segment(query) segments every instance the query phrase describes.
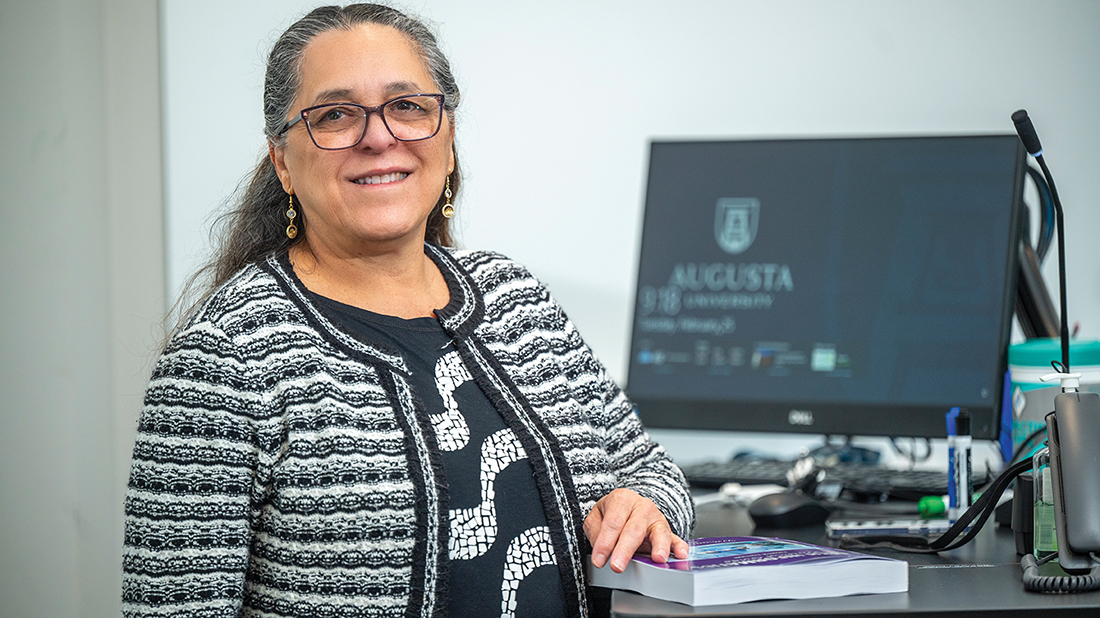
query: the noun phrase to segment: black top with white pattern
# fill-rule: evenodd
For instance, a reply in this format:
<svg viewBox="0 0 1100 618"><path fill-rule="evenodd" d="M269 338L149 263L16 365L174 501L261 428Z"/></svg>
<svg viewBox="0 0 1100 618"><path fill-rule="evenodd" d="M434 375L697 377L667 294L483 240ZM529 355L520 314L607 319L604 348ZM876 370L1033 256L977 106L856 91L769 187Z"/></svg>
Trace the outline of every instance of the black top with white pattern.
<svg viewBox="0 0 1100 618"><path fill-rule="evenodd" d="M435 318L404 319L373 313L313 294L316 301L333 310L333 316L353 337L400 352L406 359L417 396L428 411L442 455L449 500L450 530L448 615L495 615L499 606L500 616L566 616L563 590L550 539L545 513L527 456L519 441L474 381L444 330Z"/></svg>

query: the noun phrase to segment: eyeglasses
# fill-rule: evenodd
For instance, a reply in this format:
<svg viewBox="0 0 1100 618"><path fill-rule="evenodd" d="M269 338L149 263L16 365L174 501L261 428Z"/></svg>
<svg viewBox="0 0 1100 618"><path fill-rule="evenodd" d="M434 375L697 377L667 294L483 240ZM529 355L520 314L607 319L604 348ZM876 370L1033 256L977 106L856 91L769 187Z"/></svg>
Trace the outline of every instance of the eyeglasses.
<svg viewBox="0 0 1100 618"><path fill-rule="evenodd" d="M396 140L408 142L426 140L436 135L441 127L444 98L444 94L410 94L396 98L374 107L345 102L326 104L305 108L294 118L286 123L276 136L281 136L298 122L303 121L312 140L317 147L324 150L337 150L351 148L360 143L366 133L368 117L373 113L379 114L385 127Z"/></svg>

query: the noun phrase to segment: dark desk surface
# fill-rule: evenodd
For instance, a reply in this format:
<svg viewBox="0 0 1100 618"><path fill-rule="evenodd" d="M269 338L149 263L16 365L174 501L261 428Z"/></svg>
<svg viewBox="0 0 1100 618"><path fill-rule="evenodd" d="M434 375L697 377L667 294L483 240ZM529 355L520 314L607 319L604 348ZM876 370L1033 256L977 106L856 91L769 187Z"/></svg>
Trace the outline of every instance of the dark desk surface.
<svg viewBox="0 0 1100 618"><path fill-rule="evenodd" d="M909 554L888 550L875 551L879 555L903 559L910 564L909 592L905 593L851 596L838 598L757 602L735 605L695 607L649 598L631 592L615 591L612 597L612 617L689 616L805 616L855 614L863 618L901 614L942 618L957 614L996 616L1100 616L1100 591L1076 594L1038 594L1025 591L1021 582L1021 572L1011 530L1000 529L990 520L979 535L969 544L959 549L937 555ZM698 507L696 533L699 537L748 535L775 536L825 545L829 544L823 526L788 530L755 530L745 509L712 503ZM1044 574L1061 573L1052 563L1044 566Z"/></svg>

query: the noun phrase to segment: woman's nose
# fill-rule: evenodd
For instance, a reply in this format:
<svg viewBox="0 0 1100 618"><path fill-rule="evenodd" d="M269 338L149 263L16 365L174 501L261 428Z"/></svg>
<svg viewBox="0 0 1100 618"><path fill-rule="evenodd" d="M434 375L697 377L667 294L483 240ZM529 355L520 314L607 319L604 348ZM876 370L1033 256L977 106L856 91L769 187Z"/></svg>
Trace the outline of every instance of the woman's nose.
<svg viewBox="0 0 1100 618"><path fill-rule="evenodd" d="M377 151L386 149L396 142L396 140L385 124L380 112L373 112L368 114L365 120L366 124L366 129L364 134L358 145L359 148L365 148Z"/></svg>

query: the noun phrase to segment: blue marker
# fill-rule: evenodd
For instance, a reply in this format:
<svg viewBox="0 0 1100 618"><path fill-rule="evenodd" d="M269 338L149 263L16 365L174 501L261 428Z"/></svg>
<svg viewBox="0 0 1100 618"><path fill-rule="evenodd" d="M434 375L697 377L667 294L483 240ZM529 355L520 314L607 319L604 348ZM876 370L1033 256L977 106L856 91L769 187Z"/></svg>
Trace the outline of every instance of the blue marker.
<svg viewBox="0 0 1100 618"><path fill-rule="evenodd" d="M1002 460L1006 466L1011 459L1014 451L1013 436L1013 418L1011 378L1011 370L1006 370L1004 378L1003 386L1001 410L1001 424L999 438Z"/></svg>
<svg viewBox="0 0 1100 618"><path fill-rule="evenodd" d="M960 412L960 408L954 406L945 416L947 428L948 466L948 505L947 514L949 521L953 522L957 519L959 512L958 488L956 486L956 474L955 465L957 440L956 427L956 421Z"/></svg>

